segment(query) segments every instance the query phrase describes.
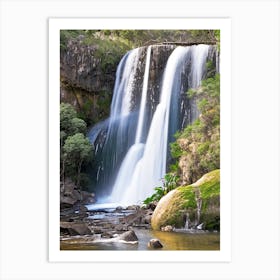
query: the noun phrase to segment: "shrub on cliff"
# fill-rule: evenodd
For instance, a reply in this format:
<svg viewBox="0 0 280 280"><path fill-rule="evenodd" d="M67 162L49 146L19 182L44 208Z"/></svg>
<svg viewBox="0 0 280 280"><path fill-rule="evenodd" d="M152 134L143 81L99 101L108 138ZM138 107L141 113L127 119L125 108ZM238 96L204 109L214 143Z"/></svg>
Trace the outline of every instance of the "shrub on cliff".
<svg viewBox="0 0 280 280"><path fill-rule="evenodd" d="M171 144L171 153L173 157L177 162L177 171L180 176L181 184L190 184L196 181L204 174L212 170L220 168L220 78L218 74L203 81L200 87L196 90L192 89L187 94L196 100L200 115L198 119L188 126L183 131L176 133L176 141Z"/></svg>

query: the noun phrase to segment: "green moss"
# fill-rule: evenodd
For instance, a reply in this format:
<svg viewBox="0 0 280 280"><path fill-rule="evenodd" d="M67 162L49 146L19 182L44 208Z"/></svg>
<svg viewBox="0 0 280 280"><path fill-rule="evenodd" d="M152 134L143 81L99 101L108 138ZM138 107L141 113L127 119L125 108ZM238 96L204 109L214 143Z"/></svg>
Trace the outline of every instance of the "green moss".
<svg viewBox="0 0 280 280"><path fill-rule="evenodd" d="M220 208L220 172L219 170L215 170L209 173L208 174L208 180L204 182L200 185L200 189L202 201L201 216L201 221L203 221L206 229L211 230L219 230L220 222L220 214L216 212L218 211L216 210Z"/></svg>
<svg viewBox="0 0 280 280"><path fill-rule="evenodd" d="M196 207L195 196L195 192L193 186L189 185L191 186L182 187L178 187L177 190L181 193L180 198L182 201L181 206L182 204L182 207L187 209L190 208L194 208Z"/></svg>
<svg viewBox="0 0 280 280"><path fill-rule="evenodd" d="M158 230L163 226L170 225L174 226L178 228L183 227L186 219L185 215L188 213L190 219L193 223L197 218L197 206L196 199L199 194L202 200L201 217L199 222L203 222L207 229L218 229L219 218L220 192L220 170L215 170L206 174L199 180L195 183L191 185L178 187L160 200L154 212L152 219L152 228Z"/></svg>

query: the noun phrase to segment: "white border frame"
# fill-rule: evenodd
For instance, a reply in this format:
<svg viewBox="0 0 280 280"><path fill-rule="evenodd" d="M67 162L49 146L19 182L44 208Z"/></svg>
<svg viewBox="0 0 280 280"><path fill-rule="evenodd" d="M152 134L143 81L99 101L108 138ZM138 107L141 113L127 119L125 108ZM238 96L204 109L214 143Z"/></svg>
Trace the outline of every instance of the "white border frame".
<svg viewBox="0 0 280 280"><path fill-rule="evenodd" d="M190 279L195 280L280 280L279 265L280 261L279 240L280 233L279 150L279 115L280 109L279 90L280 62L279 57L280 5L279 0L173 0L110 1L46 0L35 1L29 0L0 0L0 80L0 143L1 147L0 158L0 280L24 279L29 280L65 280L129 280L133 279L176 280ZM180 18L219 17L230 16L232 21L232 152L232 261L228 263L119 263L49 263L48 258L48 72L48 17L78 17L82 18L115 17L171 17ZM265 217L267 227L253 228ZM263 188L266 185L269 197L264 196ZM259 125L265 126L265 133L260 133ZM266 40L259 40L262 33Z"/></svg>
<svg viewBox="0 0 280 280"><path fill-rule="evenodd" d="M231 67L231 27L229 18L201 18L197 19L175 18L123 18L89 19L65 19L51 18L49 21L49 153L49 260L53 262L73 262L77 261L90 262L137 262L142 261L155 262L210 262L229 262L231 259L231 198L230 194L231 190L231 119L231 75L230 71ZM221 84L221 210L221 226L220 251L101 251L97 250L89 251L60 251L59 226L59 120L60 77L59 73L60 65L60 29L175 29L221 29L221 49L220 62Z"/></svg>

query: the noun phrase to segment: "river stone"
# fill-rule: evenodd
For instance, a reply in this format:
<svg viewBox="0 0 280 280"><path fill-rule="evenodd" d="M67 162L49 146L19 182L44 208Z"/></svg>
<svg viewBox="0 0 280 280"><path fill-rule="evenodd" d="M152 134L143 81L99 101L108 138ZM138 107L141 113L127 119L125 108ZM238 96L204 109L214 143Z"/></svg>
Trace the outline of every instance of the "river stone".
<svg viewBox="0 0 280 280"><path fill-rule="evenodd" d="M149 214L145 216L144 219L144 224L150 224L151 222L152 214Z"/></svg>
<svg viewBox="0 0 280 280"><path fill-rule="evenodd" d="M115 211L117 212L121 212L123 209L123 207L121 206L117 206L119 207L116 207Z"/></svg>
<svg viewBox="0 0 280 280"><path fill-rule="evenodd" d="M72 236L77 235L88 235L93 233L91 231L85 223L65 222L61 222L60 225L60 231L65 233L67 230L70 236L71 234Z"/></svg>
<svg viewBox="0 0 280 280"><path fill-rule="evenodd" d="M155 201L156 202L152 202L147 205L147 208L152 210L153 211L154 211L157 205L157 202Z"/></svg>
<svg viewBox="0 0 280 280"><path fill-rule="evenodd" d="M79 191L75 189L74 189L70 196L74 199L76 199L76 201L82 200L81 199L81 195Z"/></svg>
<svg viewBox="0 0 280 280"><path fill-rule="evenodd" d="M63 208L69 208L73 206L77 201L77 200L72 198L72 197L61 195L60 198L60 207Z"/></svg>
<svg viewBox="0 0 280 280"><path fill-rule="evenodd" d="M134 241L138 241L138 238L133 230L132 230L125 232L120 235L119 238L121 240L129 242Z"/></svg>
<svg viewBox="0 0 280 280"><path fill-rule="evenodd" d="M68 178L66 178L64 184L61 184L61 192L62 192L66 195L67 195L71 194L73 190L74 190L76 186L72 180Z"/></svg>
<svg viewBox="0 0 280 280"><path fill-rule="evenodd" d="M170 225L177 228L184 228L186 220L184 212L188 209L188 216L192 225L204 223L206 229L212 230L218 228L218 220L216 217L220 217L220 170L215 170L206 174L200 179L192 185L179 187L171 191L166 195L161 198L152 216L151 225L154 230L159 230L163 227ZM202 206L199 218L197 212L197 201L196 196L199 192L199 199L202 200Z"/></svg>
<svg viewBox="0 0 280 280"><path fill-rule="evenodd" d="M80 205L79 208L79 213L86 213L88 210L86 206L82 205Z"/></svg>
<svg viewBox="0 0 280 280"><path fill-rule="evenodd" d="M86 191L81 191L81 195L83 204L91 204L95 202L95 195L94 193L90 193Z"/></svg>
<svg viewBox="0 0 280 280"><path fill-rule="evenodd" d="M166 225L168 226L161 227L161 231L166 232L172 232L173 231L173 227L170 225Z"/></svg>
<svg viewBox="0 0 280 280"><path fill-rule="evenodd" d="M94 234L99 234L103 233L103 231L102 227L93 227L93 230Z"/></svg>
<svg viewBox="0 0 280 280"><path fill-rule="evenodd" d="M151 239L148 243L148 248L155 249L163 248L163 246L161 242L159 241L161 240L155 239Z"/></svg>
<svg viewBox="0 0 280 280"><path fill-rule="evenodd" d="M103 238L113 238L114 237L114 233L108 231L101 234L102 239Z"/></svg>
<svg viewBox="0 0 280 280"><path fill-rule="evenodd" d="M126 224L119 224L115 226L115 230L118 231L127 231L128 229L128 225Z"/></svg>
<svg viewBox="0 0 280 280"><path fill-rule="evenodd" d="M140 207L137 205L131 205L127 207L126 210L138 210Z"/></svg>

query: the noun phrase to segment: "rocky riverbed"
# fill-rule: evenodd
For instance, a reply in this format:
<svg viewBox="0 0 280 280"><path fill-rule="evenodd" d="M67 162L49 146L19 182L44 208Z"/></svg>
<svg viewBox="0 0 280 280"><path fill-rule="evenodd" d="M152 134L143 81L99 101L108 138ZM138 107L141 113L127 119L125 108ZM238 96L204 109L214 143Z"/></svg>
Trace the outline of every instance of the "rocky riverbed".
<svg viewBox="0 0 280 280"><path fill-rule="evenodd" d="M150 229L151 218L154 206L143 207L137 206L131 206L124 208L121 207L97 209L93 210L88 210L85 206L81 205L77 210L71 209L73 210L68 209L61 212L60 232L62 237L80 235L92 235L96 238L112 238L118 235L133 229L134 228Z"/></svg>
<svg viewBox="0 0 280 280"><path fill-rule="evenodd" d="M153 202L147 205L132 205L127 207L119 206L115 204L98 204L95 200L95 194L81 191L69 180L65 180L64 185L61 185L60 206L60 224L61 250L143 250L152 249L175 250L219 250L220 242L219 227L219 192L215 191L219 186L219 175L219 171L213 171L202 177L199 181L192 185L184 187L180 187L170 192L158 202ZM202 203L208 206L206 210L202 207Z"/></svg>
<svg viewBox="0 0 280 280"><path fill-rule="evenodd" d="M61 211L61 221L60 225L61 239L61 250L148 250L152 249L169 250L219 250L220 237L218 232L211 232L200 230L193 230L178 229L171 227L162 228L162 231L153 231L151 228L151 218L155 205L151 204L145 207L135 206L98 209L96 206L94 210L88 210L84 205L79 209L73 210Z"/></svg>

